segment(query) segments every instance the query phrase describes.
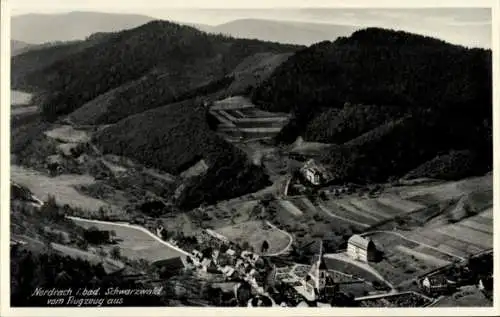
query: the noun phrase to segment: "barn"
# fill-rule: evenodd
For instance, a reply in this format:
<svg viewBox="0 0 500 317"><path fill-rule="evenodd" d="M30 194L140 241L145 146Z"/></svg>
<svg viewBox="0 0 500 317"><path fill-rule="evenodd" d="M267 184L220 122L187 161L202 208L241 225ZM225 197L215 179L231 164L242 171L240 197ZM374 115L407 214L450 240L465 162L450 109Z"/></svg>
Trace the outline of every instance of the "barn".
<svg viewBox="0 0 500 317"><path fill-rule="evenodd" d="M375 261L376 257L377 250L374 242L370 239L365 238L359 235L354 235L349 238L348 242L347 253L353 259L365 262Z"/></svg>

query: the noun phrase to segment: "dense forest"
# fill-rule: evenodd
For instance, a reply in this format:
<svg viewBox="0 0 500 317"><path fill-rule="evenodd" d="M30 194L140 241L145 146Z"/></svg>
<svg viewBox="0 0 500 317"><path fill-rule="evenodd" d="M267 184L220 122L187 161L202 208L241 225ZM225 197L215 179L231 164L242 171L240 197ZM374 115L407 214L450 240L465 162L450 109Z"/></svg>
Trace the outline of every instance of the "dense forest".
<svg viewBox="0 0 500 317"><path fill-rule="evenodd" d="M294 141L299 134L307 141L320 141L339 145L323 155L323 162L330 165L338 182L351 181L365 182L376 181L385 181L392 177L400 177L428 162L419 171L418 176L432 175L436 177L443 173L445 178L456 178L486 172L492 168L492 102L491 51L452 45L436 39L399 31L371 28L354 32L349 38L340 38L333 42L321 42L298 52L278 67L272 76L253 91L252 100L264 109L272 111L291 111L295 116L277 137L279 141L289 143ZM463 165L460 160L446 157L452 151L467 151L468 163Z"/></svg>
<svg viewBox="0 0 500 317"><path fill-rule="evenodd" d="M235 39L220 35L207 34L191 27L183 26L165 21L154 21L139 27L114 34L108 37L97 37L100 42L72 55L68 58L58 60L48 66L27 73L22 69L13 67L13 73L23 73L22 84L16 88L35 87L46 92L41 106L43 114L50 119L69 113L107 91L133 81L153 72L163 77L161 84L155 85L155 79L143 81L138 85L133 85L121 92L120 102L128 99L127 107L142 104L147 106L151 104L150 108L171 102L182 86L185 90L180 93L213 80L221 78L236 67L244 58L260 52L282 53L297 50L300 46L286 45L255 40ZM13 66L15 66L17 57L13 57Z"/></svg>
<svg viewBox="0 0 500 317"><path fill-rule="evenodd" d="M28 74L39 71L58 61L69 58L74 54L78 53L105 40L113 35L112 33L100 33L90 37L84 41L81 40L65 42L50 43L28 46L29 50L20 53L11 59L11 85L13 89L18 89L33 92L38 92L39 88L27 81Z"/></svg>
<svg viewBox="0 0 500 317"><path fill-rule="evenodd" d="M109 153L126 156L137 160L147 165L161 169L173 174L179 174L202 158L207 162L209 169L204 175L190 181L186 185L185 189L179 198L178 204L183 207L194 207L203 202L213 202L217 200L235 197L250 192L255 191L270 183L261 169L248 163L246 156L240 151L215 134L209 127L206 118L206 110L201 103L193 99L150 110L127 118L105 129L96 135L94 140L104 153Z"/></svg>

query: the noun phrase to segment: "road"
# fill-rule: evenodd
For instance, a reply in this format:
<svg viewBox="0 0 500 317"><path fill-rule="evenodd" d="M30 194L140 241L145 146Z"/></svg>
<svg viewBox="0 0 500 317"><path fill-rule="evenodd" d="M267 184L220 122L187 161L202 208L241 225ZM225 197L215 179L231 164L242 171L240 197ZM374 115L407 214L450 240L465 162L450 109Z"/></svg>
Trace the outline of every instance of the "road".
<svg viewBox="0 0 500 317"><path fill-rule="evenodd" d="M142 226L134 225L124 222L112 222L99 220L95 220L71 216L67 216L68 219L82 221L82 222L97 223L106 224L112 226L126 227L129 228L139 230L145 233L150 236L157 241L166 246L187 256L191 254L190 253L178 247L163 240L153 233Z"/></svg>
<svg viewBox="0 0 500 317"><path fill-rule="evenodd" d="M289 237L289 242L287 246L279 252L271 254L266 254L266 256L278 256L283 254L289 251L294 240L292 235L286 231L280 229L268 221L265 223L274 229L279 231L285 234Z"/></svg>

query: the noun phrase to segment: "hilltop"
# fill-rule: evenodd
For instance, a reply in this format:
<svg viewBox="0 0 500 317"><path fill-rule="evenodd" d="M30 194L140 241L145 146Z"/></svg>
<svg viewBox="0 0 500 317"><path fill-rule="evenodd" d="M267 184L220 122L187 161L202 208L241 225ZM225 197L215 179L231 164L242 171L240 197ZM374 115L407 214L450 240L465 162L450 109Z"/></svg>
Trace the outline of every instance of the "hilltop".
<svg viewBox="0 0 500 317"><path fill-rule="evenodd" d="M306 141L338 144L333 150L323 154L323 161L332 166L338 182L351 181L365 182L386 181L392 177L400 177L433 159L433 177L440 175L437 161L448 169L454 170L450 164L457 164L460 160L449 160L448 154L453 155L451 151L467 151L473 166L467 166L467 175L487 172L492 166L492 154L491 129L492 117L491 50L469 49L436 39L404 32L373 28L355 31L350 37L340 38L333 42L325 41L298 52L278 67L272 75L253 91L252 101L267 111L293 112L294 118L278 137L279 141L291 143L301 134Z"/></svg>
<svg viewBox="0 0 500 317"><path fill-rule="evenodd" d="M293 52L301 47L253 40L235 39L219 35L210 35L191 27L176 24L164 21L154 21L136 28L116 33L108 37L100 38L98 43L54 62L47 66L24 74L18 89L28 87L46 92L41 101L42 112L46 118L54 118L71 112L97 97L113 89L118 89L120 101L126 101L129 109L140 107L137 111L133 110L126 114L131 114L174 102L177 96L201 85L205 85L212 81L223 77L247 57L259 53L284 53ZM13 73L24 72L13 67ZM12 64L16 64L16 56Z"/></svg>
<svg viewBox="0 0 500 317"><path fill-rule="evenodd" d="M11 49L11 56L14 56L19 54L25 51L31 47L32 45L32 44L21 41L15 40L16 39L11 39L10 43Z"/></svg>
<svg viewBox="0 0 500 317"><path fill-rule="evenodd" d="M83 40L94 33L103 32L114 32L137 27L154 19L148 16L132 14L117 14L98 12L90 12L76 11L72 12L59 14L28 14L11 17L11 34L12 38L34 44L40 44L50 42L66 41Z"/></svg>
<svg viewBox="0 0 500 317"><path fill-rule="evenodd" d="M224 34L238 38L248 38L276 42L303 45L309 45L326 40L334 40L341 36L348 36L360 27L348 25L340 25L321 23L312 23L292 21L276 21L261 19L239 19L208 28L201 28L207 32Z"/></svg>

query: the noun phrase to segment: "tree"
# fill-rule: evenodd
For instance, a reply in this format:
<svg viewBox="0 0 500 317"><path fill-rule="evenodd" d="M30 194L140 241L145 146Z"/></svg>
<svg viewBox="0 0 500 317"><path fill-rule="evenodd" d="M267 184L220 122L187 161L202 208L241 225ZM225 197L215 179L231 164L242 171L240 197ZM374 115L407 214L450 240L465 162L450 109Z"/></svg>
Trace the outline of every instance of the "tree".
<svg viewBox="0 0 500 317"><path fill-rule="evenodd" d="M110 256L115 259L117 259L117 260L121 258L121 251L119 247L117 246L116 246L112 248L110 252Z"/></svg>
<svg viewBox="0 0 500 317"><path fill-rule="evenodd" d="M267 253L269 248L269 244L267 240L264 240L261 247L261 253Z"/></svg>

